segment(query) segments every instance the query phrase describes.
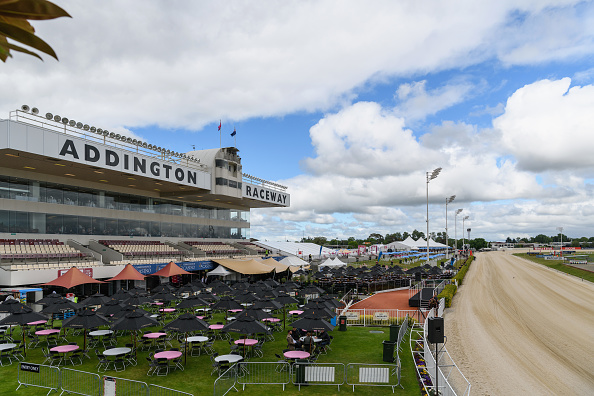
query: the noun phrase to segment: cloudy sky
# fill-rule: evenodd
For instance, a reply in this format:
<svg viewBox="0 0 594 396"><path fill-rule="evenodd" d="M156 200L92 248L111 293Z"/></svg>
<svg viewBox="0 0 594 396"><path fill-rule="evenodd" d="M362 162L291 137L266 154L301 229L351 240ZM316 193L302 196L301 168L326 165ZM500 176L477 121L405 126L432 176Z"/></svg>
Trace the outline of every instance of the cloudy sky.
<svg viewBox="0 0 594 396"><path fill-rule="evenodd" d="M57 51L59 62L45 55L45 61L17 54L0 68L2 118L22 104L131 135L178 152L219 147L218 123L222 119L224 146L235 144L229 134L234 128L245 172L289 186L292 207L286 209L252 210L252 237L271 240L297 240L304 236L353 237L426 229L426 172L442 166L442 173L429 184L430 231L445 231L445 198L456 194L456 200L448 206L449 235L454 236L454 211L461 207L474 236L494 240L539 234L554 235L558 226L570 237L594 236L594 182L594 3L587 1L556 0L362 1L76 1L55 0L74 17L34 23L37 33ZM460 238L463 223L458 215L457 233Z"/></svg>

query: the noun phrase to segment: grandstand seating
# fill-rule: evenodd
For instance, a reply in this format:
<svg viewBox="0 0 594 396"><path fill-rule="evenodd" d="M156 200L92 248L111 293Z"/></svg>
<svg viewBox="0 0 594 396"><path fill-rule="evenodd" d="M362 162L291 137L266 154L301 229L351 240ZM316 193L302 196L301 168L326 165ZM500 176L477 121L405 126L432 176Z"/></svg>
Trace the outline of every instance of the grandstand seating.
<svg viewBox="0 0 594 396"><path fill-rule="evenodd" d="M266 253L266 249L263 248L250 242L237 242L242 245L247 249L254 251L258 254L264 254Z"/></svg>
<svg viewBox="0 0 594 396"><path fill-rule="evenodd" d="M204 252L208 255L215 257L230 256L241 256L245 255L245 251L236 248L230 245L226 244L222 242L204 241L186 241L185 243L198 249Z"/></svg>
<svg viewBox="0 0 594 396"><path fill-rule="evenodd" d="M81 252L70 246L66 245L56 239L0 239L0 257L4 262L17 260L28 261L53 261L63 259L73 259L80 260L89 257L89 255Z"/></svg>
<svg viewBox="0 0 594 396"><path fill-rule="evenodd" d="M182 251L159 241L136 241L114 240L99 240L98 242L124 255L126 263L131 262L131 260L145 258L152 262L155 260L159 260L153 262L162 262L164 258L179 257L186 254Z"/></svg>

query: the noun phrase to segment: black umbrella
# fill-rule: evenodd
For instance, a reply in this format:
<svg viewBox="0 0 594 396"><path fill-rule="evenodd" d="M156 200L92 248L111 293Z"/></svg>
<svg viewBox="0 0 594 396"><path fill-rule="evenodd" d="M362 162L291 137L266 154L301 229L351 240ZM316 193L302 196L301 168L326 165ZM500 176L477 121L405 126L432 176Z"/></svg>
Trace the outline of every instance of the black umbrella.
<svg viewBox="0 0 594 396"><path fill-rule="evenodd" d="M202 292L197 296L199 297L205 301L210 302L215 302L219 300L219 298L210 293L206 293Z"/></svg>
<svg viewBox="0 0 594 396"><path fill-rule="evenodd" d="M122 289L119 289L115 294L111 296L111 297L120 301L122 301L128 298L129 298L129 292L126 291Z"/></svg>
<svg viewBox="0 0 594 396"><path fill-rule="evenodd" d="M164 326L164 329L170 330L185 334L185 340L186 344L184 360L184 365L187 360L187 333L189 332L203 330L208 330L209 324L199 319L194 315L190 313L186 313L181 315L177 318Z"/></svg>
<svg viewBox="0 0 594 396"><path fill-rule="evenodd" d="M251 334L258 334L262 333L266 334L270 334L270 332L265 325L260 322L244 316L233 321L224 326L222 330L224 332L233 332L246 335ZM244 356L245 354L245 343L244 345Z"/></svg>
<svg viewBox="0 0 594 396"><path fill-rule="evenodd" d="M243 305L242 307L237 301L230 297L222 297L219 301L215 302L211 307L213 309L225 310L226 311L233 309L243 309ZM201 295L198 296L201 297Z"/></svg>
<svg viewBox="0 0 594 396"><path fill-rule="evenodd" d="M100 293L95 293L95 294L82 301L81 304L83 306L101 306L111 299L110 298Z"/></svg>
<svg viewBox="0 0 594 396"><path fill-rule="evenodd" d="M303 329L309 331L319 331L326 330L333 331L334 326L325 320L310 314L311 315L303 315L296 321L292 323L292 326L298 328Z"/></svg>
<svg viewBox="0 0 594 396"><path fill-rule="evenodd" d="M84 329L84 334L83 349L86 349L86 340L87 330L93 328L109 324L108 320L101 316L95 312L90 310L83 310L76 315L67 319L62 322L62 327L79 328Z"/></svg>
<svg viewBox="0 0 594 396"><path fill-rule="evenodd" d="M257 309L252 306L245 309L241 312L236 315L236 318L239 319L245 317L247 317L256 320L260 320L271 317L271 314L263 311L264 310L258 309Z"/></svg>
<svg viewBox="0 0 594 396"><path fill-rule="evenodd" d="M125 300L124 301L125 304L133 305L134 306L138 306L150 303L152 300L151 298L137 294L133 294L135 295L131 295L131 297Z"/></svg>
<svg viewBox="0 0 594 396"><path fill-rule="evenodd" d="M136 348L136 331L146 327L155 326L159 323L156 320L145 315L141 312L137 310L128 313L124 316L114 322L111 326L111 330L127 330L133 332L133 337L134 345Z"/></svg>
<svg viewBox="0 0 594 396"><path fill-rule="evenodd" d="M97 309L97 311L96 312L102 315L107 316L113 315L118 312L122 310L123 306L123 305L119 303L119 300L115 299L114 299L107 301L101 308Z"/></svg>
<svg viewBox="0 0 594 396"><path fill-rule="evenodd" d="M188 283L180 288L177 292L178 294L185 293L193 294L198 292L202 290L203 288L191 283Z"/></svg>
<svg viewBox="0 0 594 396"><path fill-rule="evenodd" d="M51 314L63 312L69 310L76 310L81 309L82 305L73 302L67 299L61 300L48 305L41 311L42 313Z"/></svg>
<svg viewBox="0 0 594 396"><path fill-rule="evenodd" d="M246 304L248 303L252 303L259 300L260 299L252 294L252 293L245 291L240 294L235 296L235 298L238 302Z"/></svg>
<svg viewBox="0 0 594 396"><path fill-rule="evenodd" d="M266 298L255 302L253 306L258 309L262 309L277 310L283 307L283 306L284 305L277 301L274 301L268 298Z"/></svg>
<svg viewBox="0 0 594 396"><path fill-rule="evenodd" d="M176 307L176 309L184 309L191 308L199 306L205 306L210 305L198 295L194 295L182 300Z"/></svg>
<svg viewBox="0 0 594 396"><path fill-rule="evenodd" d="M149 315L149 312L146 311L140 308L136 307L132 305L124 305L119 312L116 312L112 317L113 320L116 321L124 317L128 314L132 312L136 312L141 314L144 315Z"/></svg>
<svg viewBox="0 0 594 396"><path fill-rule="evenodd" d="M283 304L283 328L286 329L286 305L288 305L298 303L298 301L294 298L288 295L282 295L276 298L275 297L275 301L280 303Z"/></svg>
<svg viewBox="0 0 594 396"><path fill-rule="evenodd" d="M35 302L38 304L45 305L50 304L60 299L64 298L64 297L57 293L54 292L50 294Z"/></svg>
<svg viewBox="0 0 594 396"><path fill-rule="evenodd" d="M34 321L43 320L47 320L47 317L39 313L32 311L30 307L24 306L19 307L21 308L16 308L9 316L1 320L0 321L0 325L18 325L22 326ZM21 326L21 330L23 337L23 343L25 346L24 354L26 357L26 335Z"/></svg>
<svg viewBox="0 0 594 396"><path fill-rule="evenodd" d="M0 303L0 313L7 313L20 312L24 309L23 308L29 311L33 310L29 307L23 304L18 300L14 299L10 298L12 299L6 300L4 302Z"/></svg>
<svg viewBox="0 0 594 396"><path fill-rule="evenodd" d="M169 292L160 292L151 296L151 298L155 301L161 301L168 302L180 299Z"/></svg>
<svg viewBox="0 0 594 396"><path fill-rule="evenodd" d="M336 315L331 311L326 308L321 308L321 307L317 309L307 308L306 308L300 316L300 317L304 317L310 315L313 317L325 319L329 319L335 317Z"/></svg>
<svg viewBox="0 0 594 396"><path fill-rule="evenodd" d="M171 285L167 284L161 284L152 289L151 291L155 293L169 293L174 289Z"/></svg>
<svg viewBox="0 0 594 396"><path fill-rule="evenodd" d="M303 295L312 294L320 294L320 295L324 293L324 290L318 287L311 285L302 290L301 292Z"/></svg>

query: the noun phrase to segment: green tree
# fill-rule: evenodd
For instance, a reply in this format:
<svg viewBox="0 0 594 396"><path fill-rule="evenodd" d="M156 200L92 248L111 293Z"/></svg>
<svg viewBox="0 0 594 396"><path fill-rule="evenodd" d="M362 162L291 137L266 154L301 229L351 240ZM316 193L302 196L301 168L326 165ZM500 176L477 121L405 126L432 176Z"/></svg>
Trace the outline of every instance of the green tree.
<svg viewBox="0 0 594 396"><path fill-rule="evenodd" d="M422 232L415 229L412 233L412 235L411 235L414 240L419 240L417 239L421 238L425 239L425 234Z"/></svg>
<svg viewBox="0 0 594 396"><path fill-rule="evenodd" d="M57 60L58 58L51 46L34 34L35 30L28 20L47 20L62 17L71 17L66 11L51 2L44 0L0 0L0 58L4 63L10 57L12 57L11 51L19 52L33 56L43 60L40 55L23 47L13 44L12 41L25 45L53 57Z"/></svg>

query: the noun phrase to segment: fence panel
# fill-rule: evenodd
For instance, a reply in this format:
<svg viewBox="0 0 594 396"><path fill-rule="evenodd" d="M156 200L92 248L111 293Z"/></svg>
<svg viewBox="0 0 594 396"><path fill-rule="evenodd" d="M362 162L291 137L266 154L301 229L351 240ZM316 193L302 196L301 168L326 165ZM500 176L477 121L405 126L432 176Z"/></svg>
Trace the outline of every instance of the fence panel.
<svg viewBox="0 0 594 396"><path fill-rule="evenodd" d="M341 363L319 363L297 362L293 364L293 383L299 386L299 391L302 384L303 385L324 385L337 386L340 391L340 385L345 384L345 378L346 372L345 365Z"/></svg>
<svg viewBox="0 0 594 396"><path fill-rule="evenodd" d="M224 372L215 380L214 385L214 396L223 396L227 394L231 389L238 391L235 385L237 382L237 364L233 364L229 369Z"/></svg>
<svg viewBox="0 0 594 396"><path fill-rule="evenodd" d="M409 318L408 313L405 318L403 320L401 324L397 338L397 349L400 353L402 346L401 348L401 343L408 330Z"/></svg>
<svg viewBox="0 0 594 396"><path fill-rule="evenodd" d="M51 391L60 389L60 371L58 367L36 364L24 362L20 362L17 378L19 384L16 390L17 390L22 386L31 386L49 389L48 395Z"/></svg>
<svg viewBox="0 0 594 396"><path fill-rule="evenodd" d="M176 390L152 384L149 384L149 396L193 396L193 395L189 393Z"/></svg>
<svg viewBox="0 0 594 396"><path fill-rule="evenodd" d="M115 385L117 392L117 396L149 396L148 385L144 382L138 381L115 377L107 377L107 376L102 379L104 385L106 380L111 381L115 381Z"/></svg>
<svg viewBox="0 0 594 396"><path fill-rule="evenodd" d="M373 364L351 363L347 365L346 374L346 383L353 386L353 393L356 385L363 386L386 386L391 387L393 392L395 387L400 385L400 362L396 364Z"/></svg>
<svg viewBox="0 0 594 396"><path fill-rule="evenodd" d="M242 386L245 391L245 385L252 384L266 384L270 385L275 384L283 386L283 390L285 390L285 386L291 382L291 375L290 364L287 362L243 362L238 364L237 383L242 385Z"/></svg>
<svg viewBox="0 0 594 396"><path fill-rule="evenodd" d="M60 369L61 385L63 392L71 393L88 396L103 396L102 379L98 374L76 370L68 368L64 368Z"/></svg>
<svg viewBox="0 0 594 396"><path fill-rule="evenodd" d="M413 315L418 316L418 310L379 309L348 309L341 314L347 317L347 325L358 326L377 326L384 327L393 324L401 324L406 317L413 317Z"/></svg>

